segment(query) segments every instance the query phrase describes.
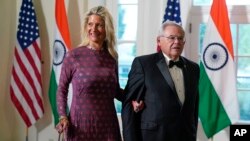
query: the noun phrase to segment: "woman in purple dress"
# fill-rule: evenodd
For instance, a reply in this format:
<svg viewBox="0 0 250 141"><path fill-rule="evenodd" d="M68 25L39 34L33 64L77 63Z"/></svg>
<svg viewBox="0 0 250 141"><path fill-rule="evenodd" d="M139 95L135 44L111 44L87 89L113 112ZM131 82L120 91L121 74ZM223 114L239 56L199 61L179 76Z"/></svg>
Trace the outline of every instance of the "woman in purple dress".
<svg viewBox="0 0 250 141"><path fill-rule="evenodd" d="M91 9L86 15L84 19L82 35L83 33L83 40L81 46L74 49L68 52L63 62L57 94L57 102L58 112L60 116L60 120L58 125L62 128L59 132L65 131L66 139L68 141L121 141L120 131L114 103L114 98L122 101L122 95L118 80L118 55L115 49L116 40L112 17L106 8L101 6L99 6ZM67 103L68 89L71 82L73 90L72 102L68 116L67 113Z"/></svg>

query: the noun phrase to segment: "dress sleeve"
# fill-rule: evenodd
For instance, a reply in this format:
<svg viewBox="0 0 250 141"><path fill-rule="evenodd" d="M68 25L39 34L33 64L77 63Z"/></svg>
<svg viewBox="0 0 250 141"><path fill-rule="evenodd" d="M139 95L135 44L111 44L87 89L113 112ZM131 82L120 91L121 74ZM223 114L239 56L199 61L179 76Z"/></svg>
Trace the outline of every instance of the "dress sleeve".
<svg viewBox="0 0 250 141"><path fill-rule="evenodd" d="M117 79L117 86L116 91L115 98L120 101L123 102L124 98L123 90L124 89L120 88L119 80L118 69L118 64L116 63L115 71Z"/></svg>
<svg viewBox="0 0 250 141"><path fill-rule="evenodd" d="M66 55L66 57L64 58L62 66L61 71L59 82L59 83L56 96L57 105L57 109L59 116L66 116L67 100L69 85L71 82L73 75L73 65L74 60L73 56L69 51Z"/></svg>

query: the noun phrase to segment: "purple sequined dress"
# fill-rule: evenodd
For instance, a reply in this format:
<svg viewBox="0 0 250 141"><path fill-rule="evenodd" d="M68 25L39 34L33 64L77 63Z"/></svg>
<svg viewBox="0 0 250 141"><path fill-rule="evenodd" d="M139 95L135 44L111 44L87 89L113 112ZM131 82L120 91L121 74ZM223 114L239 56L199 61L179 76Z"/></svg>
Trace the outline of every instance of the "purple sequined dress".
<svg viewBox="0 0 250 141"><path fill-rule="evenodd" d="M67 53L62 66L60 79L57 94L57 103L58 111L60 116L66 115L67 96L68 88L70 82L72 83L73 93L72 104L71 104L69 117L70 125L66 134L67 141L121 141L120 131L117 117L114 104L114 99L118 93L119 89L117 67L117 63L112 57L106 49L99 51L93 50L86 47L80 47L74 49Z"/></svg>

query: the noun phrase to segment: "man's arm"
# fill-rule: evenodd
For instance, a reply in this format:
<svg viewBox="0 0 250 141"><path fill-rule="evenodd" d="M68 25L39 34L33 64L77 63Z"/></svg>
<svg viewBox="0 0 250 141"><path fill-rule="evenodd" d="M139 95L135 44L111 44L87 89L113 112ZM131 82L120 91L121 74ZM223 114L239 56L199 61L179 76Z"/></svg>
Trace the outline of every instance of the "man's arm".
<svg viewBox="0 0 250 141"><path fill-rule="evenodd" d="M125 98L122 105L122 117L123 129L123 133L124 141L137 141L137 137L138 127L135 125L139 122L140 122L136 114L133 109L132 104L131 105L132 100L136 100L139 102L141 99L142 101L144 86L144 74L143 69L140 62L139 63L139 59L135 59L132 64L131 70L129 74L128 81L128 82L125 89Z"/></svg>

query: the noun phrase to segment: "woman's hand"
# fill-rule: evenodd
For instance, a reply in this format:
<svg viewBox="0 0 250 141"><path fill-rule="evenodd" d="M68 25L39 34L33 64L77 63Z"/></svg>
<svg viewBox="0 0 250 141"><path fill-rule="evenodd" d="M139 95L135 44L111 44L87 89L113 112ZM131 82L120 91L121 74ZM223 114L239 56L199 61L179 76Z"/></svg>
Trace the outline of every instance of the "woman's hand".
<svg viewBox="0 0 250 141"><path fill-rule="evenodd" d="M140 111L144 108L144 103L141 99L139 103L136 101L132 101L133 108L136 113Z"/></svg>
<svg viewBox="0 0 250 141"><path fill-rule="evenodd" d="M61 133L66 130L69 125L69 122L67 117L65 116L61 116L59 120L59 122L56 126L56 131L57 129L58 133Z"/></svg>

